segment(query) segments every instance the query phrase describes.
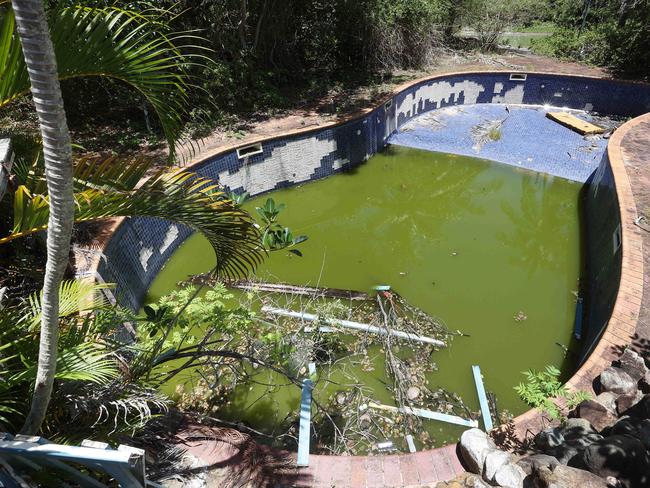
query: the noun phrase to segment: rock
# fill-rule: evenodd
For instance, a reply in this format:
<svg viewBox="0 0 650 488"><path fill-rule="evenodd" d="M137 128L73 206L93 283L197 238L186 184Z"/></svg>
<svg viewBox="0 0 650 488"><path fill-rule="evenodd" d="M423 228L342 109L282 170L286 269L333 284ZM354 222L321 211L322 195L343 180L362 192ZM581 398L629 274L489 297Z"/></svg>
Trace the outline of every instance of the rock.
<svg viewBox="0 0 650 488"><path fill-rule="evenodd" d="M622 484L616 478L612 476L605 477L608 487L615 488L621 488Z"/></svg>
<svg viewBox="0 0 650 488"><path fill-rule="evenodd" d="M408 388L406 393L407 397L409 400L413 400L417 399L420 395L420 390L418 387L412 386Z"/></svg>
<svg viewBox="0 0 650 488"><path fill-rule="evenodd" d="M558 460L554 457L549 455L543 454L534 454L529 456L524 457L517 461L517 465L521 467L526 474L527 475L531 475L536 467L548 467L552 465L560 464Z"/></svg>
<svg viewBox="0 0 650 488"><path fill-rule="evenodd" d="M610 429L609 434L610 436L617 435L626 435L631 436L637 439L648 449L650 449L650 419L642 419L631 417L623 417Z"/></svg>
<svg viewBox="0 0 650 488"><path fill-rule="evenodd" d="M607 488L607 482L598 476L586 471L562 465L554 465L550 466L541 466L536 468L531 476L532 480L532 487L537 488Z"/></svg>
<svg viewBox="0 0 650 488"><path fill-rule="evenodd" d="M616 401L619 395L611 391L605 391L596 396L595 401L602 404L604 406L609 410L613 412L617 411Z"/></svg>
<svg viewBox="0 0 650 488"><path fill-rule="evenodd" d="M627 373L634 381L638 381L646 377L646 375L650 372L646 366L643 358L637 353L628 348L619 359L619 365L620 369Z"/></svg>
<svg viewBox="0 0 650 488"><path fill-rule="evenodd" d="M498 450L493 450L486 456L484 464L483 473L483 477L486 481L490 482L494 482L494 478L497 471L502 466L510 462L511 458L510 454L506 452Z"/></svg>
<svg viewBox="0 0 650 488"><path fill-rule="evenodd" d="M505 488L522 488L526 474L521 467L513 463L506 463L497 470L494 477L494 483L499 486Z"/></svg>
<svg viewBox="0 0 650 488"><path fill-rule="evenodd" d="M459 475L451 481L441 482L435 485L436 488L489 488L489 485L484 482L481 477L474 474L468 473L464 473ZM434 486L432 485L426 485L429 486Z"/></svg>
<svg viewBox="0 0 650 488"><path fill-rule="evenodd" d="M340 392L336 395L336 402L340 405L346 404L347 398L345 394L346 393Z"/></svg>
<svg viewBox="0 0 650 488"><path fill-rule="evenodd" d="M650 419L644 419L639 426L638 431L638 435L637 437L650 452Z"/></svg>
<svg viewBox="0 0 650 488"><path fill-rule="evenodd" d="M472 428L463 432L460 439L459 446L462 458L466 464L470 472L477 474L481 474L487 456L491 451L496 450L496 446L492 440L484 432L477 428Z"/></svg>
<svg viewBox="0 0 650 488"><path fill-rule="evenodd" d="M591 424L587 419L577 418L568 419L562 426L543 431L534 438L534 445L536 449L543 453L554 457L559 462L563 464L567 464L585 447L602 438L594 429ZM596 403L602 409L606 410L604 406ZM612 423L616 420L612 417Z"/></svg>
<svg viewBox="0 0 650 488"><path fill-rule="evenodd" d="M645 479L650 471L650 459L647 451L641 441L628 435L612 435L597 442L585 448L580 457L580 466L601 477L613 476L622 482L624 486L633 487L649 486L650 479Z"/></svg>
<svg viewBox="0 0 650 488"><path fill-rule="evenodd" d="M359 417L359 424L362 429L365 430L369 429L372 424L372 420L371 416L367 413L365 413Z"/></svg>
<svg viewBox="0 0 650 488"><path fill-rule="evenodd" d="M580 453L583 448L579 447L571 446L567 444L562 444L564 445L559 446L554 450L552 455L557 459L560 464L566 465L570 464L572 460Z"/></svg>
<svg viewBox="0 0 650 488"><path fill-rule="evenodd" d="M634 393L637 389L637 381L633 380L626 372L619 368L613 367L609 367L603 371L600 376L600 382L604 391L608 391L620 394L625 394Z"/></svg>
<svg viewBox="0 0 650 488"><path fill-rule="evenodd" d="M627 414L633 416L644 419L650 419L650 394L645 394L634 406L628 409Z"/></svg>
<svg viewBox="0 0 650 488"><path fill-rule="evenodd" d="M564 435L563 437L562 430L558 427L546 429L535 436L534 441L534 446L539 450L545 453L547 453L558 446L560 446L564 440Z"/></svg>
<svg viewBox="0 0 650 488"><path fill-rule="evenodd" d="M600 431L614 424L617 420L616 414L608 409L600 403L594 400L586 400L577 405L577 413L580 418L588 420L596 431Z"/></svg>
<svg viewBox="0 0 650 488"><path fill-rule="evenodd" d="M639 402L643 398L643 394L637 390L636 392L629 394L621 395L617 398L616 403L616 409L619 415L622 415Z"/></svg>
<svg viewBox="0 0 650 488"><path fill-rule="evenodd" d="M641 422L641 419L624 416L617 421L607 432L608 435L630 435L636 437L638 432L638 428Z"/></svg>
<svg viewBox="0 0 650 488"><path fill-rule="evenodd" d="M579 418L572 418L566 420L564 424L561 427L562 435L564 439L564 444L578 448L583 448L602 438L596 431L587 419Z"/></svg>

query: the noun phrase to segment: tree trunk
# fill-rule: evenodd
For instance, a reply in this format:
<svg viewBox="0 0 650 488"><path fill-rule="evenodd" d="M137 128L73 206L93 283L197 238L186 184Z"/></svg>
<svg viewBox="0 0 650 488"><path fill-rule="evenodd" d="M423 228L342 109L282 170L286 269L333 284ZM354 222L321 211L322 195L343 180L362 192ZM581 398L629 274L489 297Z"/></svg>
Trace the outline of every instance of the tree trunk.
<svg viewBox="0 0 650 488"><path fill-rule="evenodd" d="M57 346L59 331L59 287L69 260L69 252L74 213L74 199L73 195L71 145L57 72L56 59L47 24L42 0L12 0L17 29L30 78L32 94L38 116L44 151L45 171L50 202L50 208L47 238L47 259L43 289L39 355L37 374L30 411L20 432L32 435L38 432L44 419L51 396L56 370Z"/></svg>

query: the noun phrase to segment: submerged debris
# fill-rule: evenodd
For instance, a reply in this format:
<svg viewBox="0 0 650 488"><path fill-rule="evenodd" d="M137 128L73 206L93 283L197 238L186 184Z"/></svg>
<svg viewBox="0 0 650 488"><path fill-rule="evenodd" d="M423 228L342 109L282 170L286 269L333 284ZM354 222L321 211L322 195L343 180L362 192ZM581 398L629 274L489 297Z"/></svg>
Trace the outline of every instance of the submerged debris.
<svg viewBox="0 0 650 488"><path fill-rule="evenodd" d="M527 315L522 311L518 311L513 317L515 321L519 322L527 320Z"/></svg>
<svg viewBox="0 0 650 488"><path fill-rule="evenodd" d="M221 358L214 361L213 370L194 381L191 391L177 391L181 404L191 404L212 418L219 416L244 418L261 402L273 411L283 411L283 397L275 395L285 388L295 389L308 374L314 383L312 430L314 434L312 452L356 455L370 452L385 453L379 446L392 441L392 450L407 452L413 447L425 449L438 445L436 438L427 432L422 423L431 421L412 414L417 411L430 411L473 420L478 415L466 407L460 396L442 389L429 389L428 375L438 369L433 355L441 345L447 345L463 333L449 330L444 323L408 303L388 286L382 286L373 299L357 300L350 297L333 299L325 297L320 288L300 287L295 295L291 287L283 287L283 292L265 291L251 283L241 299L254 309L279 309L300 311L294 316L279 316L272 314L257 318L254 326L246 329L246 335L232 337L232 348L243 355L256 358L261 367L248 366L235 359ZM298 435L298 414L295 410L274 418L268 426L254 426L265 441L284 448L295 449ZM385 334L343 328L336 321L363 323ZM376 403L393 407L391 411L368 408ZM435 339L435 344L415 340L423 337ZM387 331L403 331L406 336L398 337ZM304 314L314 316L315 320L305 323ZM312 363L318 371L316 375L309 373ZM413 446L407 445L407 435L412 435ZM279 373L286 377L286 381L275 375ZM302 293L314 289L313 295ZM368 374L376 376L371 383Z"/></svg>

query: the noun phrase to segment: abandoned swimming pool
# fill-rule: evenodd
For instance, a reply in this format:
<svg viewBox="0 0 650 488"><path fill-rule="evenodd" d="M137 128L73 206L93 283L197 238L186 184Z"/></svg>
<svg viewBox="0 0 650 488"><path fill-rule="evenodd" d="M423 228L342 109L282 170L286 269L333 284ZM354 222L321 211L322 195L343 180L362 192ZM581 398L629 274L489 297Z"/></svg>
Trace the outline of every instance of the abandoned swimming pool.
<svg viewBox="0 0 650 488"><path fill-rule="evenodd" d="M390 141L399 144L400 130L416 116L447 107L461 106L469 109L473 103L487 110L502 111L500 117L503 121L504 104L512 110L518 104L537 104L536 112L548 105L620 115L635 115L650 108L650 97L645 86L579 77L536 74L476 73L445 76L416 83L399 92L386 104L353 121L316 131L305 131L282 138L255 143L239 150L227 150L196 165L200 175L216 178L235 191L247 190L254 195L324 177L347 168L362 171L374 163L359 167L359 163L383 148ZM563 251L565 257L574 249L573 265L567 258L567 266L576 276L560 288L570 292L565 305L571 309L563 326L565 340L553 345L559 359L547 357L545 361L563 365L566 345L570 340L575 305L575 291L582 290L585 294L585 315L588 319L579 346L571 349L582 363L598 340L612 308L620 272L620 224L611 170L604 150L605 140L576 145L567 155L556 150L557 157L537 157L539 152L557 143L544 132L546 126L527 111L522 125L516 126L516 115L507 121L510 126L526 129L513 132L519 137L516 148L519 152L513 161L503 150L497 156L473 149L477 141L472 137L465 139L464 146L473 150L469 154L498 160L514 167L502 167L513 173L531 168L542 173L533 173L542 185L553 186L562 178L549 178L550 173L576 182L567 184L576 188L572 197L567 190L568 212L575 212L575 247L570 244ZM100 264L99 271L106 281L116 282L120 302L135 309L142 304L145 293L171 255L191 235L189 229L150 219L130 219L119 227L105 253L107 259ZM433 277L425 289L416 285L425 283L425 268L416 270L400 269L391 286L406 298L413 283L412 302L430 314L440 318L453 330L454 314L445 309L446 302L422 295L440 284ZM444 382L454 383L456 377L466 376L471 386L471 373L452 366L445 356L457 355L461 347L474 339L470 337L456 337L450 347L434 353L432 359L440 369L430 374L440 385L454 389ZM522 409L510 388L501 388L498 373L494 379L479 357L489 390L509 392L501 395L506 403L510 393L515 413ZM460 258L469 258L461 250L444 257L438 254L442 272L449 266L452 271L472 262L470 258L463 265ZM522 330L532 323L531 315L523 306L506 317ZM443 143L461 140L457 131L447 132L443 130L433 136L434 146L449 151ZM519 200L516 209L551 206L549 195L545 199L540 196L550 192L525 191L538 196L542 202ZM487 151L499 148L508 137L508 126L504 125L501 138L497 136L485 146ZM582 207L583 226L582 253L579 245L578 207ZM536 221L528 222L520 216L523 233L534 233ZM386 254L379 254L377 240L367 243L384 264ZM403 265L400 254L393 251L390 257L397 265ZM488 337L477 347L481 351L494 344ZM307 251L318 242L306 229L311 239L304 245ZM457 168L474 164L469 160L459 158ZM473 391L465 400L474 410L475 400ZM441 443L456 436L441 434L436 431ZM525 346L530 353L540 348L536 341L531 348L529 341ZM536 291L526 282L520 287L534 295ZM373 277L357 285L375 284L380 278ZM574 144L564 131L560 143ZM497 284L502 273L495 267L492 271ZM475 273L470 273L464 284L475 282ZM578 287L577 278L581 268L585 274ZM271 270L276 265L274 256L267 264ZM200 246L195 237L185 244ZM582 197L578 198L580 187L586 182ZM315 283L318 279L308 275L307 282ZM496 205L502 215L508 207ZM531 239L526 241L532 248L538 243ZM326 184L330 179L303 187ZM527 363L522 369L541 366ZM548 307L545 314L555 314L555 310ZM479 266L492 264L486 258ZM400 189L387 184L397 194ZM439 296L444 296L444 288L439 288ZM470 227L461 230L470 235ZM406 287L406 294L402 289L400 279ZM172 260L166 270L174 268ZM444 284L456 283L452 278ZM478 327L475 320L469 327ZM314 256L306 253L307 261ZM462 323L458 330L466 331ZM384 153L376 158L391 156ZM580 259L587 263L580 267ZM149 291L155 295L155 287Z"/></svg>

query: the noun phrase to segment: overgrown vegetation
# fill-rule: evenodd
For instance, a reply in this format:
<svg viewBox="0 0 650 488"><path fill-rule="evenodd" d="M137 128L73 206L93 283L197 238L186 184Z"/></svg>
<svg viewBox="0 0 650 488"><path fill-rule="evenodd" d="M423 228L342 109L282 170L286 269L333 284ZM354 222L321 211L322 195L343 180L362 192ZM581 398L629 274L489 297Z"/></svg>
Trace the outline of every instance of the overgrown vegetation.
<svg viewBox="0 0 650 488"><path fill-rule="evenodd" d="M553 8L548 17L555 26L552 36L533 40L533 48L537 53L577 60L605 67L624 75L642 78L650 77L650 2L646 0L591 0L584 2L580 0L562 0L552 2Z"/></svg>

